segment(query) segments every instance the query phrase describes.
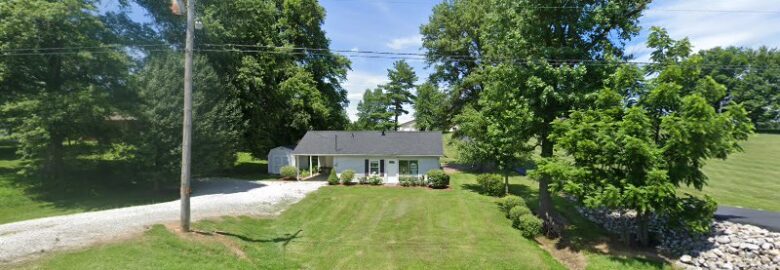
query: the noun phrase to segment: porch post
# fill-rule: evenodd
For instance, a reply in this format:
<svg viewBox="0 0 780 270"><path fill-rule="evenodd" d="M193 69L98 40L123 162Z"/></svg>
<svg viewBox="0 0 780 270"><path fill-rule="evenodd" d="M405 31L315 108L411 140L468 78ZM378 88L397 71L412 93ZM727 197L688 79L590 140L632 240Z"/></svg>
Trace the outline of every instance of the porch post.
<svg viewBox="0 0 780 270"><path fill-rule="evenodd" d="M310 178L313 174L312 175L313 171L312 165L313 167L312 160L312 156L309 156L309 172L310 172L309 176Z"/></svg>
<svg viewBox="0 0 780 270"><path fill-rule="evenodd" d="M296 170L296 181L298 181L300 180L299 165L299 156L295 155L294 157L294 161Z"/></svg>

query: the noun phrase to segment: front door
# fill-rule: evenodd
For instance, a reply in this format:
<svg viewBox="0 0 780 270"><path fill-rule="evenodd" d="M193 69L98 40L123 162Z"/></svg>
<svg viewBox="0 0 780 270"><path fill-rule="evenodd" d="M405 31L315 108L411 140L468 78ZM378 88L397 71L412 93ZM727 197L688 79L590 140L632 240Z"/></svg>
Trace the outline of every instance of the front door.
<svg viewBox="0 0 780 270"><path fill-rule="evenodd" d="M391 160L387 160L386 177L386 183L391 184L395 184L399 183L399 167L398 160L396 159L389 159Z"/></svg>

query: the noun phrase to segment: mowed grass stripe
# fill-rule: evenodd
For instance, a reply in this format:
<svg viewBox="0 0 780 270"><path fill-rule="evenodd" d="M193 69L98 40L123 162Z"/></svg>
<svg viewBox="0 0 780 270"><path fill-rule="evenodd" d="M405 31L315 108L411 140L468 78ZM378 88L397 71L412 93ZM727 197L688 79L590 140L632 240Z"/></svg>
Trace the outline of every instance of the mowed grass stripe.
<svg viewBox="0 0 780 270"><path fill-rule="evenodd" d="M702 192L689 188L683 188L682 191L689 192L699 195L704 194L710 194L720 205L735 206L780 212L780 135L774 134L755 134L747 141L741 144L745 152L731 154L726 160L714 159L707 162L703 169L709 180Z"/></svg>

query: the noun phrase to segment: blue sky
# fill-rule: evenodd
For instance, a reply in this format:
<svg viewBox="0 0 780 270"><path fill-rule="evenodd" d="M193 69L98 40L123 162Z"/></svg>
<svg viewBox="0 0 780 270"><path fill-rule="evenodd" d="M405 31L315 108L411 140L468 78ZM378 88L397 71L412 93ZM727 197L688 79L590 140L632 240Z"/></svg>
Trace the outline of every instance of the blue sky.
<svg viewBox="0 0 780 270"><path fill-rule="evenodd" d="M634 54L637 61L647 61L649 52L644 45L650 26L664 26L673 38L678 39L689 36L695 50L706 49L718 46L735 46L758 47L762 45L780 48L780 0L655 0L639 21L644 31L626 46L626 51ZM332 42L331 49L346 50L408 52L422 52L419 27L427 21L432 9L441 0L320 0L327 13L324 29ZM349 93L350 104L347 110L351 119L355 119L356 106L365 90L386 82L386 72L395 60L352 57L352 68L344 85ZM425 63L417 60L408 60L422 80L430 73ZM138 13L133 16L139 20L143 20L143 14ZM405 120L411 119L411 113L400 119ZM103 3L103 9L109 8L110 4Z"/></svg>

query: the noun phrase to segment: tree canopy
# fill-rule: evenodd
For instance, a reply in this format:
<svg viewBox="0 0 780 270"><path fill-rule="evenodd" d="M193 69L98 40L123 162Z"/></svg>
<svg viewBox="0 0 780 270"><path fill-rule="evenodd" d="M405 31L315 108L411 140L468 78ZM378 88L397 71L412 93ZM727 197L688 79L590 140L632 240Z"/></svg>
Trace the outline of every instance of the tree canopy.
<svg viewBox="0 0 780 270"><path fill-rule="evenodd" d="M131 60L120 48L107 46L119 39L104 21L105 17L96 15L96 1L81 0L49 1L13 1L0 2L0 50L8 51L11 55L0 58L0 91L2 95L2 121L11 127L12 134L20 143L19 151L26 165L25 172L32 173L42 169L52 177L57 177L62 168L63 156L62 144L67 139L77 140L85 137L104 138L108 134L104 119L119 111L120 105L127 101L125 97ZM104 48L98 51L53 51L46 48L91 47Z"/></svg>
<svg viewBox="0 0 780 270"><path fill-rule="evenodd" d="M374 90L368 89L364 92L362 100L357 104L357 113L358 119L354 124L353 129L358 130L389 130L394 128L395 124L392 119L394 113L390 109L390 103L387 95L383 91L381 87L377 87Z"/></svg>
<svg viewBox="0 0 780 270"><path fill-rule="evenodd" d="M321 27L325 16L325 11L316 0L239 0L235 1L199 1L196 9L204 25L203 30L196 31L198 53L204 55L219 77L221 83L228 85L238 99L241 114L246 126L242 131L242 148L249 150L256 156L264 156L270 148L280 145L293 144L310 129L344 129L348 123L344 108L347 104L346 92L341 85L351 64L345 57L325 51L307 51L301 48L329 48L330 42ZM165 41L181 48L184 37L184 19L171 14L166 1L148 0L134 0L151 14Z"/></svg>
<svg viewBox="0 0 780 270"><path fill-rule="evenodd" d="M389 82L380 88L383 88L390 106L390 110L393 114L394 130L398 131L399 123L399 116L408 113L403 107L406 104L411 104L415 97L411 91L416 87L415 84L418 78L410 65L404 60L399 60L394 63L392 69L388 69L388 76Z"/></svg>
<svg viewBox="0 0 780 270"><path fill-rule="evenodd" d="M575 111L554 123L555 131L551 137L574 160L548 159L541 164L536 177L553 177L557 188L575 196L589 207L608 207L612 209L635 210L639 220L638 236L641 243L647 245L650 239L648 223L652 215L669 219L672 226L678 226L699 233L708 231L716 203L707 197L702 199L687 195L679 197L675 188L684 185L700 189L706 184L706 177L701 171L705 160L712 158L725 159L730 153L741 150L738 143L747 139L753 128L745 110L740 104L729 103L721 114L712 104L725 92L724 87L708 77L700 78L691 75L700 73L700 58L687 56L686 50L669 51L670 44L674 47L681 43L670 39L663 43L656 43L651 39L648 43L661 64L646 69L659 74L648 82L631 66L622 66L617 74L607 79L593 106ZM619 93L627 85L643 85L648 88L635 105L627 104ZM665 36L663 29L655 28L652 35ZM633 76L616 76L633 73Z"/></svg>
<svg viewBox="0 0 780 270"><path fill-rule="evenodd" d="M449 124L447 113L448 100L446 94L440 91L438 87L432 83L424 83L417 88L417 95L414 101L413 106L415 111L414 115L416 127L420 130L428 131L431 130L448 130Z"/></svg>
<svg viewBox="0 0 780 270"><path fill-rule="evenodd" d="M435 8L430 24L423 27L424 43L425 47L455 48L469 51L467 59L473 61L478 65L468 67L467 79L453 79L461 84L467 81L472 85L484 85L498 79L500 84L519 89L513 92L533 117L527 128L540 144L542 158L553 157L554 142L548 138L552 131L552 122L575 108L584 104L587 97L601 88L602 80L614 71L614 65L588 65L592 61L606 61L624 58L622 49L627 41L639 32L638 19L650 1L614 1L598 0L579 2L573 6L565 1L520 1L502 0L480 1L483 7L467 10L462 8L475 4L466 0L444 2ZM555 225L551 197L548 191L549 178L539 178L540 202L539 215L544 218L548 229ZM441 54L435 49L429 56L432 65L441 65L441 70L459 66L436 57L453 57ZM465 17L464 24L456 23L449 19L456 13L475 15ZM467 40L461 39L458 34L477 32ZM541 6L564 6L568 8L552 9L537 8ZM478 44L480 50L470 50Z"/></svg>

